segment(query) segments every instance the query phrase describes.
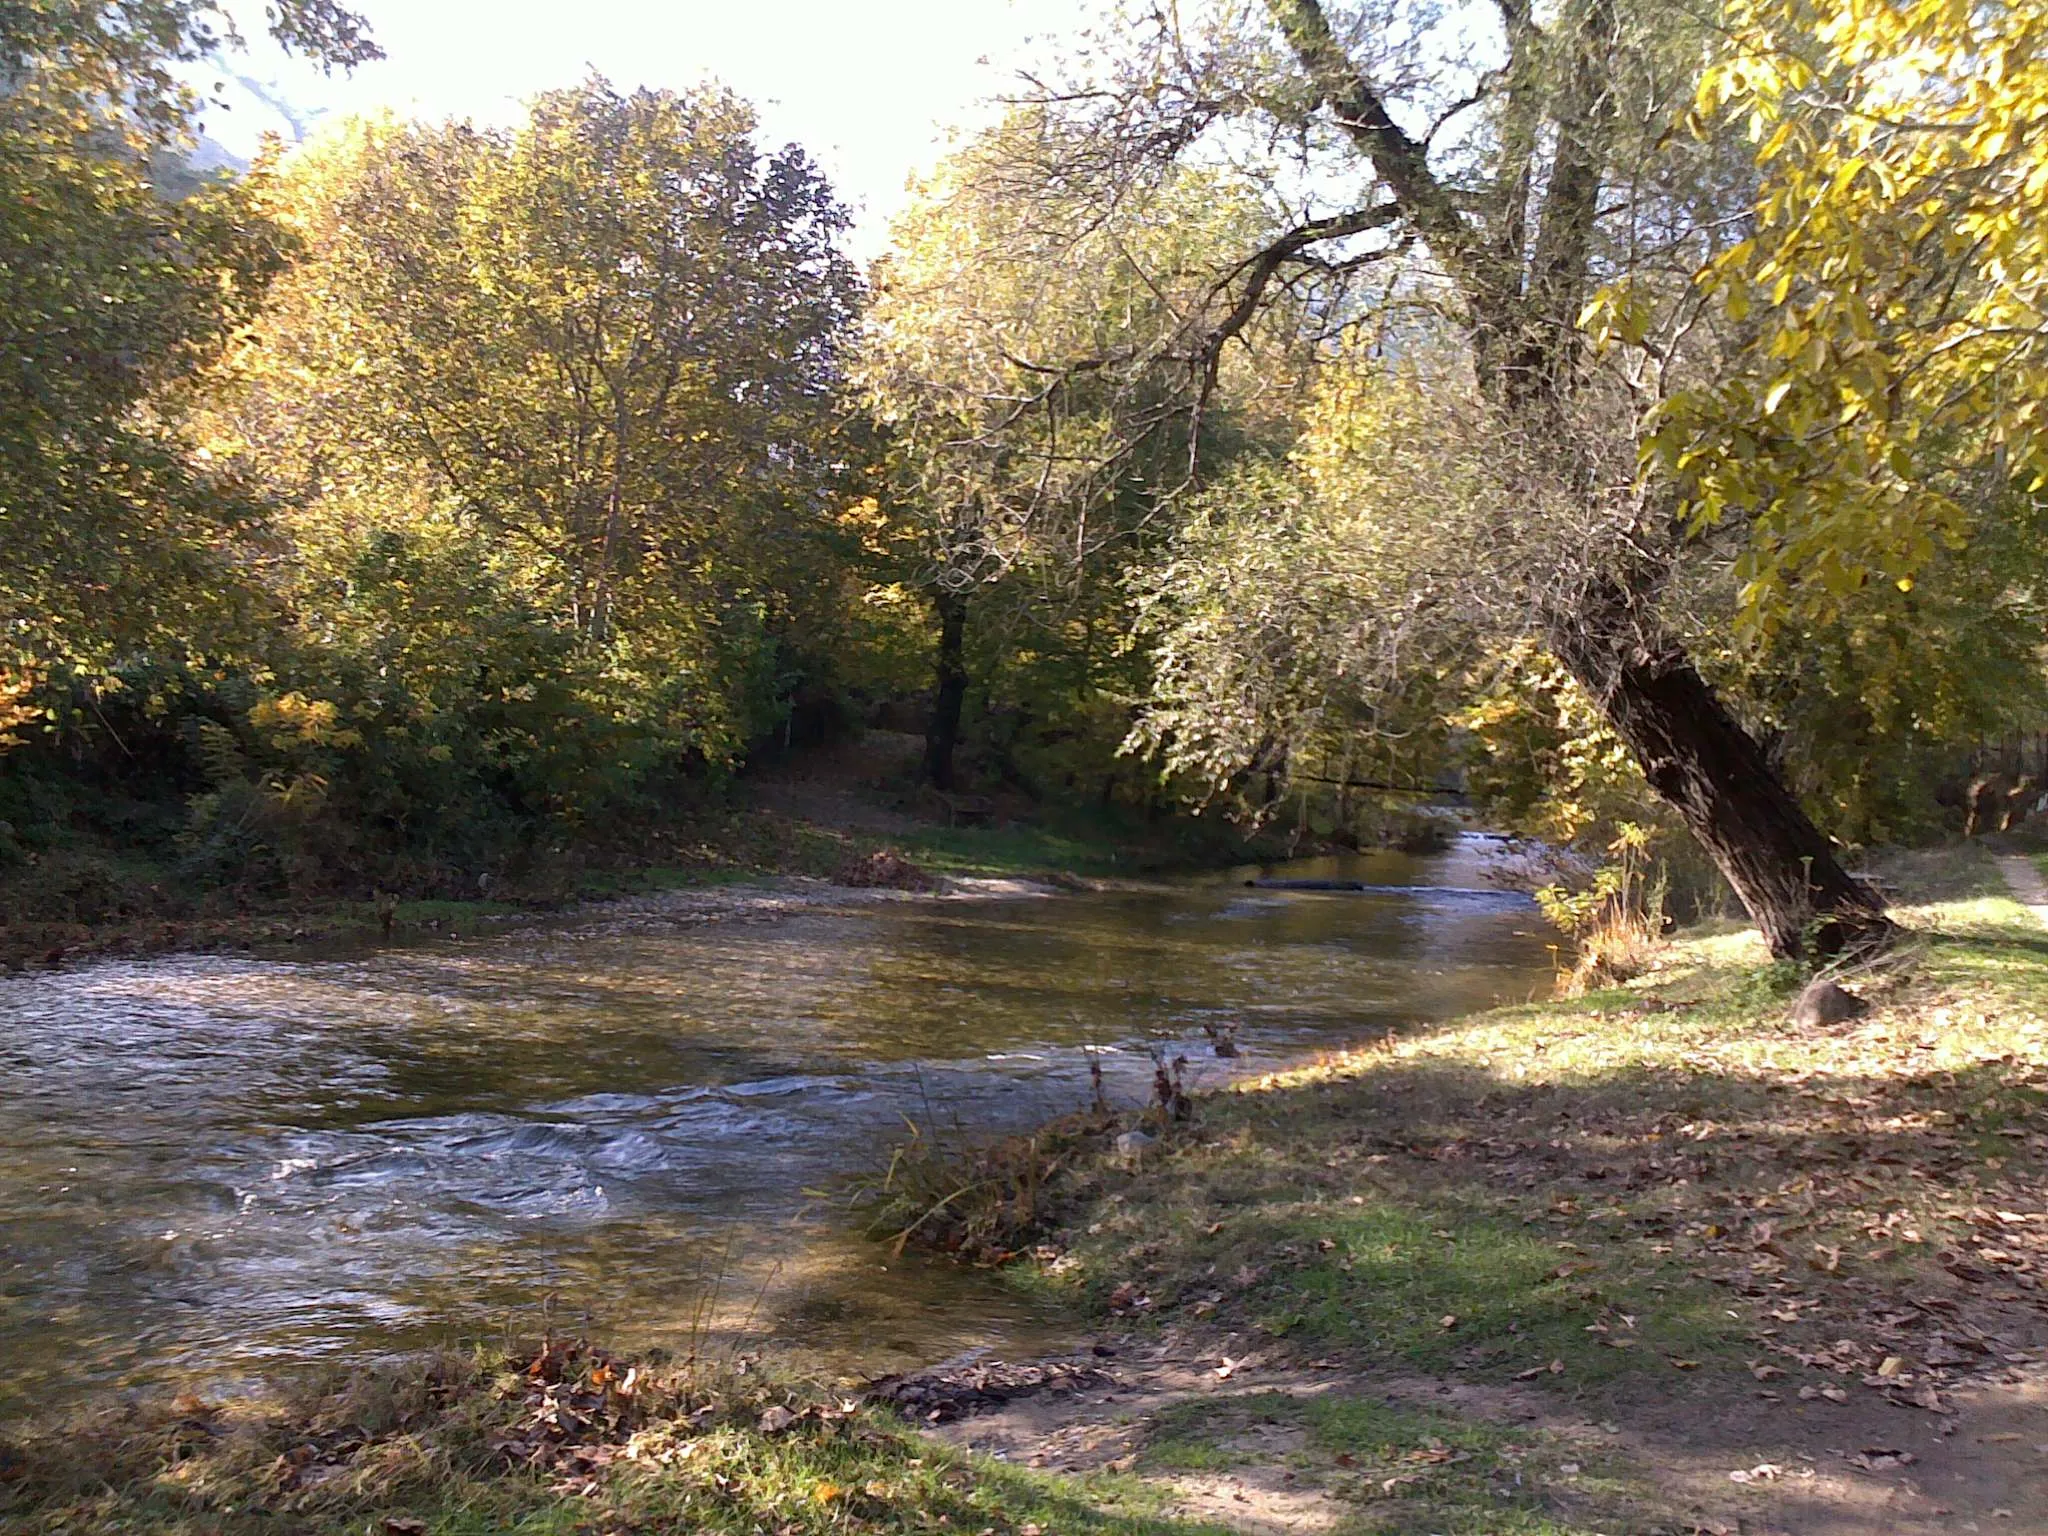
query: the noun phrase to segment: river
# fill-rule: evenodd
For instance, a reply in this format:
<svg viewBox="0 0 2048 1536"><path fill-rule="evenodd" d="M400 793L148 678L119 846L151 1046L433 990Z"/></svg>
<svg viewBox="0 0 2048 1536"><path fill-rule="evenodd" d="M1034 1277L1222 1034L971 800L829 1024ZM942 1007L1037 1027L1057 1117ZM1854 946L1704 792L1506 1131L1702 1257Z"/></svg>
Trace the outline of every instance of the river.
<svg viewBox="0 0 2048 1536"><path fill-rule="evenodd" d="M1342 894L1246 888L1252 869L1141 887L1033 898L830 902L772 921L670 926L584 920L358 954L181 957L100 963L0 982L0 1400L12 1408L120 1386L249 1382L286 1363L362 1356L542 1326L593 1330L627 1345L784 1351L823 1369L887 1370L979 1346L1030 1349L1041 1323L988 1276L890 1254L852 1235L834 1181L882 1163L910 1119L952 1134L995 1134L1086 1103L1088 1052L1103 1051L1115 1097L1140 1102L1156 1045L1187 1055L1197 1082L1534 993L1548 981L1550 936L1525 900L1482 893L1489 843L1469 837L1438 858L1380 854L1298 863L1279 872L1426 889ZM1234 1026L1245 1058L1218 1063L1201 1027Z"/></svg>

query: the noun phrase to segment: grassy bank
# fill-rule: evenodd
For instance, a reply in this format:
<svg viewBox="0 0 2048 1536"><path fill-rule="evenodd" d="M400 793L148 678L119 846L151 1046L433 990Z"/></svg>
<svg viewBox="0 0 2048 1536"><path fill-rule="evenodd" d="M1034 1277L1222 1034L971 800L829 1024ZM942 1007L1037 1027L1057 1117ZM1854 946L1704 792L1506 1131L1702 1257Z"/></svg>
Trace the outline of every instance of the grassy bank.
<svg viewBox="0 0 2048 1536"><path fill-rule="evenodd" d="M1788 1022L1800 978L1769 962L1752 932L1699 931L1665 947L1649 975L1587 998L1504 1009L1253 1081L1203 1101L1134 1160L1109 1145L1122 1124L1081 1120L983 1154L957 1199L927 1227L985 1259L1011 1251L1014 1282L1255 1386L1260 1371L1310 1367L1336 1373L1312 1396L1284 1392L1258 1408L1359 1529L1501 1531L1497 1445L1528 1447L1527 1423L1591 1419L1626 1426L1602 1475L1612 1499L1587 1503L1595 1477L1589 1457L1543 1508L1608 1529L1683 1529L1698 1488L1627 1493L1632 1478L1705 1459L1725 1495L1731 1474L1764 1465L1758 1481L1877 1477L1938 1459L1958 1427L2041 1379L2048 1329L2048 933L1998 889L1988 856L1932 855L1886 872L1905 894L1911 941L1882 966L1842 978L1871 1005L1866 1015L1827 1029ZM1462 1446L1457 1475L1418 1468L1433 1514L1359 1496L1350 1463L1393 1464L1331 1425L1385 1422L1389 1386L1436 1417L1408 1445ZM1263 1453L1238 1418L1203 1407L1161 1417L1153 1453L1182 1468L1257 1464ZM2021 1486L2048 1468L2048 1415L1964 1439L2015 1446ZM2019 1510L2048 1528L2048 1495Z"/></svg>
<svg viewBox="0 0 2048 1536"><path fill-rule="evenodd" d="M95 954L132 954L315 942L371 942L484 932L516 917L557 912L577 904L787 877L869 884L871 860L888 852L927 876L1094 877L1209 867L1280 851L1246 844L1232 828L1181 819L1150 825L1135 818L1049 808L1035 820L995 826L953 826L909 820L888 834L741 806L671 826L641 827L629 840L592 834L548 852L472 871L436 871L414 883L435 894L383 900L370 888L278 890L193 882L173 863L83 849L55 853L0 877L0 970L45 966Z"/></svg>
<svg viewBox="0 0 2048 1536"><path fill-rule="evenodd" d="M971 1461L921 1439L898 1421L837 1400L734 1376L650 1368L560 1343L518 1356L440 1357L309 1386L282 1403L225 1409L188 1397L152 1410L130 1410L0 1442L0 1529L43 1536L144 1532L157 1536L239 1536L288 1531L298 1536L467 1536L490 1532L689 1532L693 1536L932 1531L1160 1536L1199 1529L1154 1517L1159 1497L1136 1478L1109 1476L1076 1483Z"/></svg>
<svg viewBox="0 0 2048 1536"><path fill-rule="evenodd" d="M1860 979L1874 1011L1836 1030L1799 1030L1785 1022L1794 982L1764 964L1752 934L1729 934L1678 943L1640 983L1577 1001L1512 1009L1253 1084L1215 1100L1136 1175L1104 1166L1078 1177L1056 1255L1033 1279L1097 1307L1209 1318L1311 1349L1340 1348L1411 1369L1521 1376L1574 1393L1692 1392L1729 1383L1825 1384L1841 1365L1905 1355L1946 1317L2028 1348L2042 1344L2039 1257L2048 1257L2048 1224L2034 1216L2048 1201L2048 935L2004 899L1921 908L1914 951L1894 969ZM1931 1363L1911 1384L1939 1388L1946 1375ZM1944 1368L2000 1364L1996 1354Z"/></svg>

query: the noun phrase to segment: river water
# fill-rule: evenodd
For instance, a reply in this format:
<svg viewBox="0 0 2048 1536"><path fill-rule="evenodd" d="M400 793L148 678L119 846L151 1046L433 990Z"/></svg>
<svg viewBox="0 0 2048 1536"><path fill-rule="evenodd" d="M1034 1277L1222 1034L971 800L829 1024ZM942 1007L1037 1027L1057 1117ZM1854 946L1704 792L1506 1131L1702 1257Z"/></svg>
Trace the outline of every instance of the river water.
<svg viewBox="0 0 2048 1536"><path fill-rule="evenodd" d="M1277 873L1436 889L1343 894L1247 889L1249 870L1152 886L1041 898L848 902L766 922L676 926L584 922L349 956L201 956L108 963L0 982L0 1386L0 1405L165 1381L248 1382L280 1364L554 1327L591 1329L631 1346L767 1348L847 1371L897 1368L976 1346L1030 1348L1037 1320L985 1276L891 1255L851 1234L834 1180L882 1164L909 1119L954 1135L1012 1130L1088 1101L1088 1052L1102 1051L1116 1098L1142 1101L1155 1047L1186 1054L1197 1081L1222 1079L1202 1024L1233 1025L1253 1067L1534 993L1550 974L1544 925L1522 898L1483 892L1488 843L1470 837L1439 858L1371 855L1288 866Z"/></svg>

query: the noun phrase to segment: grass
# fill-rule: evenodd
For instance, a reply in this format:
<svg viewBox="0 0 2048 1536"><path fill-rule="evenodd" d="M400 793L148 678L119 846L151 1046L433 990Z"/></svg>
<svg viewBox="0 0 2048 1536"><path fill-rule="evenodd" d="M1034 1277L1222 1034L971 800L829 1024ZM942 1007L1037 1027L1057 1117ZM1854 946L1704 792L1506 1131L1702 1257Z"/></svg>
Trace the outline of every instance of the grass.
<svg viewBox="0 0 2048 1536"><path fill-rule="evenodd" d="M1036 1256L1011 1270L1018 1284L1145 1327L1198 1324L1361 1365L1500 1384L1588 1403L1796 1398L1801 1388L1901 1393L1896 1377L1871 1374L1896 1356L1913 1386L1944 1393L1975 1370L1999 1367L1996 1350L1956 1362L1951 1335L2039 1347L2048 1223L2030 1214L2048 1208L2048 936L2009 898L1978 895L1903 910L1915 937L1889 968L1849 980L1874 1003L1868 1016L1828 1031L1800 1031L1786 1021L1796 978L1767 963L1752 933L1708 931L1672 945L1638 982L1575 1000L1505 1009L1251 1082L1208 1100L1141 1172L1067 1145L1035 1202L1056 1219L1005 1241Z"/></svg>
<svg viewBox="0 0 2048 1536"><path fill-rule="evenodd" d="M1217 1529L1158 1516L1159 1493L1134 1477L1060 1479L964 1457L923 1439L886 1414L753 1379L652 1369L558 1342L527 1356L439 1357L317 1384L267 1407L218 1408L188 1397L152 1410L132 1409L0 1440L0 1530L38 1536L244 1536L288 1530L296 1536L481 1536L485 1533L693 1532L695 1536L813 1536L953 1530L1011 1536L1197 1536Z"/></svg>
<svg viewBox="0 0 2048 1536"><path fill-rule="evenodd" d="M1454 1536L1590 1536L1591 1531L1639 1528L1653 1498L1609 1450L1538 1431L1370 1398L1330 1396L1309 1399L1264 1392L1226 1402L1181 1404L1156 1417L1138 1463L1154 1475L1212 1474L1260 1467L1281 1469L1286 1483L1315 1490L1347 1513L1346 1533L1431 1532Z"/></svg>
<svg viewBox="0 0 2048 1536"><path fill-rule="evenodd" d="M1248 843L1239 828L1215 821L1177 817L1154 823L1127 812L1048 805L1034 823L1012 823L1001 827L934 826L888 840L906 855L937 872L987 876L1027 876L1051 872L1093 876L1127 876L1220 866L1285 855L1285 840L1269 837Z"/></svg>

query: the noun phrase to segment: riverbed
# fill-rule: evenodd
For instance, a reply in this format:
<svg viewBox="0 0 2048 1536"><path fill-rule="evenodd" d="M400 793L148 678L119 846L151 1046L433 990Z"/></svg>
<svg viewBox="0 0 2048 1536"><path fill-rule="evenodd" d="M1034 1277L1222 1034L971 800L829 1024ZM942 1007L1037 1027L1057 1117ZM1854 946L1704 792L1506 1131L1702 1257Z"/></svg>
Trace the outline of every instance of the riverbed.
<svg viewBox="0 0 2048 1536"><path fill-rule="evenodd" d="M880 1165L913 1124L928 1136L992 1136L1086 1104L1091 1054L1104 1062L1113 1098L1141 1103L1156 1053L1185 1056L1198 1083L1540 992L1550 980L1552 937L1525 898L1487 888L1491 843L1468 837L1443 856L1364 855L1089 892L976 899L814 900L765 922L577 921L375 952L109 961L0 983L0 1379L0 1402L14 1408L110 1387L249 1383L279 1367L553 1327L679 1351L766 1351L848 1374L893 1369L977 1347L1029 1349L1045 1324L987 1275L892 1255L850 1230L843 1180ZM1249 889L1245 880L1272 873L1389 888L1356 892ZM1235 1033L1244 1055L1218 1061L1204 1026Z"/></svg>

